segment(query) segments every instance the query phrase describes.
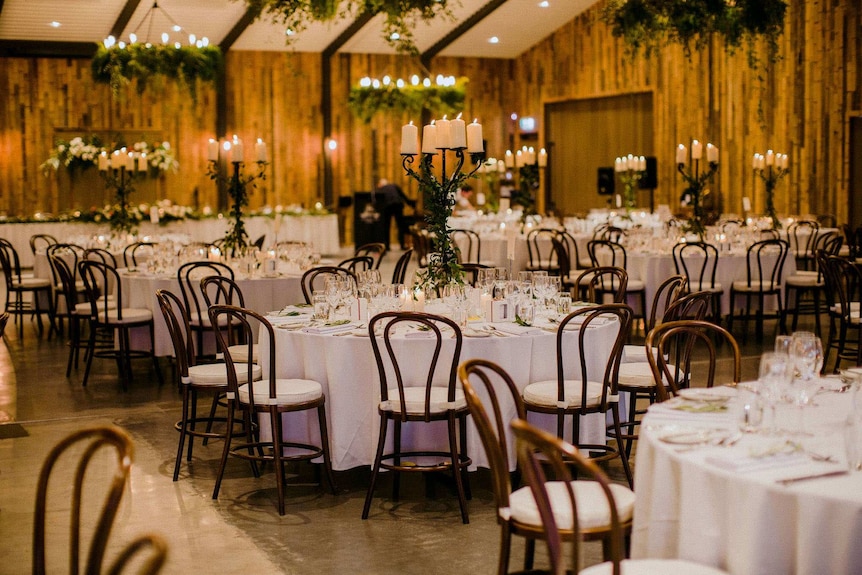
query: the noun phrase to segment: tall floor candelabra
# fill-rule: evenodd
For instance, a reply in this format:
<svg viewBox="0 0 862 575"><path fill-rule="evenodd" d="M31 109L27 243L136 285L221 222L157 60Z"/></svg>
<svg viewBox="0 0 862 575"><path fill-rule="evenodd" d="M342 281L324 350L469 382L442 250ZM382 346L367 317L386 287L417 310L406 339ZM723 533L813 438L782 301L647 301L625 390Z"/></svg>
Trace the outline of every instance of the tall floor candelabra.
<svg viewBox="0 0 862 575"><path fill-rule="evenodd" d="M615 171L619 174L624 187L624 195L621 202L616 203L623 204L626 209L632 209L636 207L636 192L640 181L643 177L646 169L646 160L644 156L636 156L632 154L630 154L615 158ZM617 205L619 209L623 205Z"/></svg>
<svg viewBox="0 0 862 575"><path fill-rule="evenodd" d="M788 164L788 155L780 153L774 153L773 150L767 150L766 154L761 154L755 153L753 160L753 167L755 174L763 180L765 187L765 191L766 215L771 219L773 228L777 230L781 228L781 224L774 203L774 190L780 180L789 173Z"/></svg>
<svg viewBox="0 0 862 575"><path fill-rule="evenodd" d="M697 140L693 140L691 147L691 170L686 170L688 155L686 147L682 144L678 146L676 155L677 169L688 186L683 193L683 201L692 207L692 216L685 228L687 232L696 234L702 241L705 233L705 213L703 201L708 193L706 186L712 179L718 168L718 148L708 143L707 148L707 165L704 171L700 172L700 164L702 157L702 144Z"/></svg>
<svg viewBox="0 0 862 575"><path fill-rule="evenodd" d="M134 152L126 154L125 149L115 152L109 157L105 152L99 159L99 165L100 173L105 182L106 188L114 191L114 207L109 221L111 229L117 234L129 234L135 231L137 221L130 215L128 207L128 198L134 191L133 181L139 175L146 172L146 158L141 162Z"/></svg>

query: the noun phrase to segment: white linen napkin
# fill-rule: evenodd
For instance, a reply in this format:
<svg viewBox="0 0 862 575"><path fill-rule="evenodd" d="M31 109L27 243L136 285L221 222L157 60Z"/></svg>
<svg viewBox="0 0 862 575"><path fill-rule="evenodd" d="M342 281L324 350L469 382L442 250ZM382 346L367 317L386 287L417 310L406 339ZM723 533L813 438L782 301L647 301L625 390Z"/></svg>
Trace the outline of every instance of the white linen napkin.
<svg viewBox="0 0 862 575"><path fill-rule="evenodd" d="M725 470L739 472L753 472L800 465L807 465L811 460L805 453L799 452L790 453L779 453L762 456L742 456L730 454L706 456L705 461L710 464Z"/></svg>
<svg viewBox="0 0 862 575"><path fill-rule="evenodd" d="M523 326L513 323L506 322L504 323L496 323L492 324L495 330L511 335L524 336L528 336L537 335L545 333L542 329L534 326Z"/></svg>
<svg viewBox="0 0 862 575"><path fill-rule="evenodd" d="M302 329L303 333L320 334L330 334L353 330L358 325L348 321L347 323L331 325L311 326Z"/></svg>
<svg viewBox="0 0 862 575"><path fill-rule="evenodd" d="M701 402L691 402L687 401L682 398L675 398L665 402L653 404L648 409L648 414L663 419L711 422L729 422L733 417L731 409L726 407L722 410L716 408L721 407ZM704 411L698 411L701 407Z"/></svg>

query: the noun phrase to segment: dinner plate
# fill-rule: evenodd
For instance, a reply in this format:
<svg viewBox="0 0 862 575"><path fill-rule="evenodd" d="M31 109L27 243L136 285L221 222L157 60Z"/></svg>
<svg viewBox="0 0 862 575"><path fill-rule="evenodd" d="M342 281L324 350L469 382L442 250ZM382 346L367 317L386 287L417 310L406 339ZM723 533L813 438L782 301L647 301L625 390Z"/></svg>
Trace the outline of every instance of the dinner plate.
<svg viewBox="0 0 862 575"><path fill-rule="evenodd" d="M665 443L675 445L698 445L721 439L729 435L729 433L723 430L709 429L690 429L665 433L659 437L659 440Z"/></svg>
<svg viewBox="0 0 862 575"><path fill-rule="evenodd" d="M481 338L490 337L491 333L487 331L481 330L477 330L472 328L468 328L462 331L462 335L465 337L476 338Z"/></svg>
<svg viewBox="0 0 862 575"><path fill-rule="evenodd" d="M679 396L688 401L695 402L717 403L720 404L728 402L733 394L731 388L688 388L679 391Z"/></svg>

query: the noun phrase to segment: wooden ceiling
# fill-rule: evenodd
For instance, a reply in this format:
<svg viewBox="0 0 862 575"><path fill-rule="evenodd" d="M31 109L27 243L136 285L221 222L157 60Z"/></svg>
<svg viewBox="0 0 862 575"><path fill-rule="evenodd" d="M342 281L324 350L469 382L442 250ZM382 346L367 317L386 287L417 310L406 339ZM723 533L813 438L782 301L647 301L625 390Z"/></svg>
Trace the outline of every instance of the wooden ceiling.
<svg viewBox="0 0 862 575"><path fill-rule="evenodd" d="M153 7L153 0L0 0L0 56L86 57L92 54L97 44L110 35L128 41L129 33L136 32L140 41L158 42L162 32L170 28L170 23L160 10L151 22L145 17ZM452 18L440 17L429 23L418 21L413 29L419 54L458 57L515 58L593 5L598 0L451 0ZM314 23L287 42L285 27L266 16L255 20L247 14L246 5L242 0L158 0L158 6L189 33L230 50L323 52L337 45L339 52L379 54L395 53L382 36L382 16L360 21L351 16L326 24Z"/></svg>

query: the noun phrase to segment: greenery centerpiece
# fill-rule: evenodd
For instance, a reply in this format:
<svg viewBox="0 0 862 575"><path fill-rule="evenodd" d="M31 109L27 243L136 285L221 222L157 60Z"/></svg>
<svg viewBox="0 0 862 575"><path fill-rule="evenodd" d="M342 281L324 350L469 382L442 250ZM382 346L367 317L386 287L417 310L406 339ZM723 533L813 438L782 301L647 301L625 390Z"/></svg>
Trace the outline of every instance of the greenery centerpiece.
<svg viewBox="0 0 862 575"><path fill-rule="evenodd" d="M365 17L369 18L382 13L385 17L382 29L383 38L400 52L413 53L418 52L414 43L413 29L417 20L429 21L437 17L452 17L448 0L246 0L249 11L257 17L267 13L285 25L288 31L286 35L288 41L306 28L310 22L329 22L350 17L356 18Z"/></svg>
<svg viewBox="0 0 862 575"><path fill-rule="evenodd" d="M755 154L753 160L753 167L756 175L764 182L765 189L766 214L771 220L773 229L778 230L782 227L775 208L774 201L774 190L780 180L789 173L788 164L788 155L780 153L775 153L771 150L767 150L766 154Z"/></svg>
<svg viewBox="0 0 862 575"><path fill-rule="evenodd" d="M80 136L67 140L57 140L56 144L48 158L39 166L46 175L61 168L65 168L71 172L88 169L99 164L101 155L105 154L112 158L115 152L128 150L136 154L139 163L141 158L145 159L146 171L149 176L157 176L170 171L176 171L179 165L173 153L170 143L166 141L158 142L137 141L128 146L121 140L109 146L105 146L99 136Z"/></svg>
<svg viewBox="0 0 862 575"><path fill-rule="evenodd" d="M361 79L359 85L349 89L348 105L352 112L365 123L369 123L376 113L391 113L399 116L419 114L424 108L437 115L452 114L463 108L466 92L467 78L438 75L434 82L430 78L420 79L418 75L413 75L409 83L401 79L393 80L387 75L381 80L366 77Z"/></svg>
<svg viewBox="0 0 862 575"><path fill-rule="evenodd" d="M146 172L146 158L132 152L128 152L124 149L114 152L109 158L106 153L99 156L99 168L107 189L113 190L114 196L114 204L106 215L111 229L115 234L134 234L137 229L137 225L140 220L131 213L129 207L129 197L134 191L133 180L139 175Z"/></svg>
<svg viewBox="0 0 862 575"><path fill-rule="evenodd" d="M403 127L401 153L403 166L407 174L418 182L426 200L425 204L427 229L432 239L432 249L428 256L428 266L417 274L418 284L426 293L439 292L446 285L453 283L463 284L463 271L459 261L458 249L451 240L452 230L449 226L457 191L482 165L484 156L481 125L474 121L468 128L460 116L453 121L441 120L424 127L423 132L419 170L414 170L413 165L420 150L418 128L411 123ZM447 171L447 158L454 155L455 165ZM462 170L468 156L470 161L470 170L466 172ZM434 161L439 157L439 172L435 174Z"/></svg>
<svg viewBox="0 0 862 575"><path fill-rule="evenodd" d="M704 207L704 200L709 193L706 187L712 180L714 175L718 168L718 148L711 144L707 144L706 170L700 171L703 152L702 144L697 140L693 140L691 146L690 169L687 169L688 151L682 143L678 146L676 156L677 168L687 186L682 195L683 202L690 206L692 210L691 215L683 229L688 233L696 234L700 241L704 241L706 215Z"/></svg>
<svg viewBox="0 0 862 575"><path fill-rule="evenodd" d="M615 171L618 173L623 184L623 199L624 207L628 210L635 209L637 201L637 192L640 182L644 175L646 168L646 161L644 156L629 155L615 158Z"/></svg>

